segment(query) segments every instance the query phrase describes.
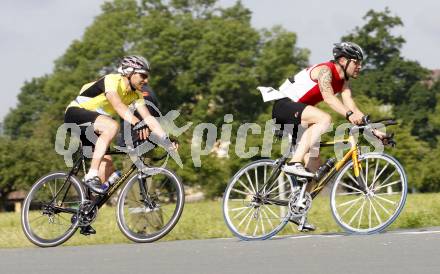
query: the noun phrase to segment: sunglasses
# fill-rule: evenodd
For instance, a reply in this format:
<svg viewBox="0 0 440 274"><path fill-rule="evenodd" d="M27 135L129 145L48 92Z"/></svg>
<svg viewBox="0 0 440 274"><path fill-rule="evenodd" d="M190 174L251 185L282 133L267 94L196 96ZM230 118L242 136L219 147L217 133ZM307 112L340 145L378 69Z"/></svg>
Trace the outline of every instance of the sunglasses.
<svg viewBox="0 0 440 274"><path fill-rule="evenodd" d="M362 65L362 61L361 60L353 59L349 59L357 66L358 66Z"/></svg>
<svg viewBox="0 0 440 274"><path fill-rule="evenodd" d="M149 74L147 73L138 73L142 79L146 79L149 78Z"/></svg>

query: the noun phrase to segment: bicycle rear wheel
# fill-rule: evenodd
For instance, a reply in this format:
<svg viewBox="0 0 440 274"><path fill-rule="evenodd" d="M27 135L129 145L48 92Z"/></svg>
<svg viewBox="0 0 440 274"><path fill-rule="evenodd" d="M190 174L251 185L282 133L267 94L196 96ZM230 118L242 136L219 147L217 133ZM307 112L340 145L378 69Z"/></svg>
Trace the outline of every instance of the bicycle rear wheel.
<svg viewBox="0 0 440 274"><path fill-rule="evenodd" d="M383 230L393 223L402 210L406 200L407 192L407 178L404 169L396 159L386 154L378 153L367 153L359 156L359 161L362 167L360 175L361 181L367 185L367 191L363 191L359 184L354 176L352 160L346 164L338 174L332 189L331 196L331 207L333 215L337 223L345 230L350 233L361 234L370 234L377 233Z"/></svg>
<svg viewBox="0 0 440 274"><path fill-rule="evenodd" d="M289 216L288 203L289 197L294 188L291 178L282 173L260 193L258 190L269 177L274 170L275 161L266 159L253 162L244 167L235 174L226 188L223 200L223 212L225 221L228 227L234 235L244 240L262 240L267 239L273 236L277 233L287 224ZM279 200L283 205L277 205L274 201Z"/></svg>
<svg viewBox="0 0 440 274"><path fill-rule="evenodd" d="M177 223L183 210L184 204L184 192L183 185L178 177L170 170L163 168L153 168L146 174L141 175L137 174L131 177L123 189L118 199L117 206L117 220L119 228L126 237L135 242L144 243L153 242L158 240L170 232Z"/></svg>
<svg viewBox="0 0 440 274"><path fill-rule="evenodd" d="M73 217L77 215L79 207L85 198L83 190L80 181L75 177L71 175L67 181L68 174L64 172L53 172L39 179L32 187L24 201L21 217L22 226L24 233L29 240L36 245L42 247L52 247L62 244L74 234L78 227L78 219Z"/></svg>

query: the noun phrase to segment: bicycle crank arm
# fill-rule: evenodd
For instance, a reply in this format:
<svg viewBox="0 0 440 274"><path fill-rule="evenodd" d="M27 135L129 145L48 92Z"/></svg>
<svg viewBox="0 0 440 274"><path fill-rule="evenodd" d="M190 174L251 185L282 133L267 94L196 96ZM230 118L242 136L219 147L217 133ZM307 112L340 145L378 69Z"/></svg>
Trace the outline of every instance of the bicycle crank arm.
<svg viewBox="0 0 440 274"><path fill-rule="evenodd" d="M265 200L264 204L269 204L281 206L288 206L289 202L289 201L284 200L270 199L269 198Z"/></svg>

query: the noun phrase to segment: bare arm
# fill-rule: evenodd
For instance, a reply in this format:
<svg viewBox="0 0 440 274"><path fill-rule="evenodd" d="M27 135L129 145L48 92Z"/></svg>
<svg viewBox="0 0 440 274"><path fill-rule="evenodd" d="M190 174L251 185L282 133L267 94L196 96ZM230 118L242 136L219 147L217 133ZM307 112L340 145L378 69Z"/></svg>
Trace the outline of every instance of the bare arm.
<svg viewBox="0 0 440 274"><path fill-rule="evenodd" d="M127 121L131 124L134 125L140 121L137 117L133 115L129 109L122 101L120 97L117 92L107 92L106 95L107 98L112 105L115 110L123 119ZM154 131L158 136L162 137L166 135L164 131L157 120L152 116L144 104L140 104L136 107L139 113L153 133ZM145 132L145 136L144 139L148 136Z"/></svg>
<svg viewBox="0 0 440 274"><path fill-rule="evenodd" d="M347 81L344 85L343 90L341 94L344 105L354 112L357 113L358 113L363 116L365 115L359 109L354 101L352 97L351 90Z"/></svg>
<svg viewBox="0 0 440 274"><path fill-rule="evenodd" d="M332 76L331 69L326 66L322 66L320 70L317 78L320 91L325 102L335 111L339 113L345 117L346 114L350 109L345 106L335 95L332 86L331 87Z"/></svg>
<svg viewBox="0 0 440 274"><path fill-rule="evenodd" d="M133 125L140 121L139 120L139 119L134 116L129 110L129 109L122 101L120 97L116 91L109 91L107 92L106 93L106 97L120 117L124 119L126 121Z"/></svg>
<svg viewBox="0 0 440 274"><path fill-rule="evenodd" d="M137 104L137 110L148 126L151 130L153 132L162 137L166 135L165 131L162 128L160 124L155 117L151 115L147 107L143 104Z"/></svg>

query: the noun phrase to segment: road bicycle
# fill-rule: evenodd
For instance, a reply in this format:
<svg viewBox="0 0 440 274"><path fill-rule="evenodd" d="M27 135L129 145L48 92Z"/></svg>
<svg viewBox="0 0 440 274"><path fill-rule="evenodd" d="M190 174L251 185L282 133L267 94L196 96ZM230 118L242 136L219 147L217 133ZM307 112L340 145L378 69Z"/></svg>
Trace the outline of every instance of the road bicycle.
<svg viewBox="0 0 440 274"><path fill-rule="evenodd" d="M116 203L117 223L122 233L130 240L141 243L149 243L160 239L170 232L177 223L182 213L184 205L184 189L180 178L172 171L164 167L151 166L151 162L158 161L165 158L167 154L149 160L141 153L139 147L126 149L126 151L109 150L106 154L111 155L117 155L128 154L133 161L131 167L124 171L121 176L108 190L105 194L99 195L91 192L77 176L80 171L86 172L86 163L82 144L80 144L78 158L69 172L59 171L50 173L37 180L31 188L24 201L21 217L22 228L27 238L36 245L42 247L51 247L59 245L66 241L75 233L78 228L88 226L96 220L100 208L123 186Z"/></svg>
<svg viewBox="0 0 440 274"><path fill-rule="evenodd" d="M277 160L263 159L252 162L240 169L232 178L228 184L224 194L222 207L225 222L232 233L243 240L263 240L272 237L284 228L291 218L300 219L299 231L301 230L314 199L327 184L334 181L330 194L330 205L333 216L337 224L347 232L357 234L373 234L384 230L397 218L404 206L407 194L407 177L401 164L393 157L385 153L372 152L361 154L359 140L355 138L355 133L372 132L373 128L380 124L386 126L397 124L393 119L386 119L372 123L365 117L363 125L351 127L348 131L348 138L332 142L320 142L321 147L350 143L350 148L343 157L332 166L331 161L327 171L319 178L308 179L284 173L281 169L288 159L289 153L285 153ZM395 145L392 135L386 135L386 141L391 145ZM291 153L294 148L294 142L290 141L287 151ZM276 131L275 135L281 137L287 133Z"/></svg>

